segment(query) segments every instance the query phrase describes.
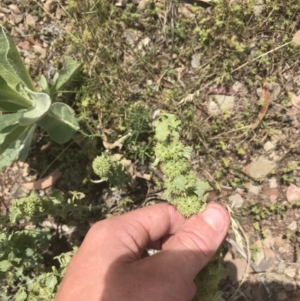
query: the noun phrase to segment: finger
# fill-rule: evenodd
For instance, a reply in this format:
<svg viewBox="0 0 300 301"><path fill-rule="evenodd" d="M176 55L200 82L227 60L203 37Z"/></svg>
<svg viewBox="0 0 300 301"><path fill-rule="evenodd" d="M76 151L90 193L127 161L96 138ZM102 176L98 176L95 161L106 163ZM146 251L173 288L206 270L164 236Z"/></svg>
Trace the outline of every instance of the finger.
<svg viewBox="0 0 300 301"><path fill-rule="evenodd" d="M183 216L179 214L173 206L166 204L156 204L158 205L149 206L129 213L121 216L111 218L100 222L94 225L87 235L79 251L82 253L89 252L89 253L96 249L99 254L99 242L105 242L105 247L101 246L101 257L109 261L117 258L121 258L126 261L130 261L139 259L143 250L146 248L149 243L157 241L165 235L176 233L182 226L186 222Z"/></svg>
<svg viewBox="0 0 300 301"><path fill-rule="evenodd" d="M170 270L165 273L172 273L172 271L179 271L184 280L190 281L193 280L199 271L206 265L216 252L226 235L230 224L230 218L225 208L217 204L209 204L203 213L191 217L171 239L164 246L159 260L163 261L165 269L166 268Z"/></svg>

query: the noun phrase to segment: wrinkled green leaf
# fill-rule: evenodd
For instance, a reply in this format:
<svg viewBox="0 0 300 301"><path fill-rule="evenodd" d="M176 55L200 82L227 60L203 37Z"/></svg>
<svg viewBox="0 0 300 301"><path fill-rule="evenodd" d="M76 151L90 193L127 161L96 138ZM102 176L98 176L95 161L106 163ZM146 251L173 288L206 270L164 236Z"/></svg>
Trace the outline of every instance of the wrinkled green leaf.
<svg viewBox="0 0 300 301"><path fill-rule="evenodd" d="M66 104L57 102L52 104L48 113L48 114L43 117L38 123L41 127L47 131L52 140L58 143L64 143L70 140L75 132L79 129L79 126L74 113L73 109Z"/></svg>
<svg viewBox="0 0 300 301"><path fill-rule="evenodd" d="M173 185L178 191L182 192L184 191L187 184L187 178L182 175L180 175L176 176L173 180Z"/></svg>
<svg viewBox="0 0 300 301"><path fill-rule="evenodd" d="M25 301L27 298L27 294L24 289L25 288L20 288L17 292L15 296L15 301Z"/></svg>
<svg viewBox="0 0 300 301"><path fill-rule="evenodd" d="M0 271L2 272L6 272L12 265L12 263L8 260L4 260L0 261Z"/></svg>
<svg viewBox="0 0 300 301"><path fill-rule="evenodd" d="M14 87L21 82L27 86L30 90L34 90L34 85L19 53L11 38L4 28L4 27L0 25L0 74L5 80L9 86Z"/></svg>
<svg viewBox="0 0 300 301"><path fill-rule="evenodd" d="M204 182L198 179L197 179L195 187L195 193L199 196L197 197L202 198L206 192L210 187L209 183L208 182Z"/></svg>
<svg viewBox="0 0 300 301"><path fill-rule="evenodd" d="M22 117L20 117L19 122L20 125L25 126L29 125L35 122L43 116L49 109L51 104L51 100L49 96L45 93L39 92L33 92L29 90L27 92L35 104L36 105L32 108L23 113Z"/></svg>
<svg viewBox="0 0 300 301"><path fill-rule="evenodd" d="M9 87L6 82L2 76L0 76L0 110L10 112L14 112L19 110L28 108L33 106L33 102L27 96L27 98L22 95L15 90Z"/></svg>
<svg viewBox="0 0 300 301"><path fill-rule="evenodd" d="M55 78L55 80L53 80L53 85L50 90L50 95L53 96L64 88L67 84L71 82L81 69L82 65L82 64L77 62L74 60L69 56L65 56L64 65L63 69L58 72L58 77L56 73Z"/></svg>
<svg viewBox="0 0 300 301"><path fill-rule="evenodd" d="M47 278L46 283L47 287L48 287L53 290L58 282L57 277L55 275L51 274L49 274Z"/></svg>

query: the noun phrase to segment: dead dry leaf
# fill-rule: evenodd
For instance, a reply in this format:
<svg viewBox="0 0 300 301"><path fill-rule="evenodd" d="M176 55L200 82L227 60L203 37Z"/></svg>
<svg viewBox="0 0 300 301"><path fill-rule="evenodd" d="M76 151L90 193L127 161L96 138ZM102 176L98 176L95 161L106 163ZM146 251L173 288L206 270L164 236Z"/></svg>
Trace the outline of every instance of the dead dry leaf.
<svg viewBox="0 0 300 301"><path fill-rule="evenodd" d="M116 141L113 143L111 143L107 142L107 137L105 133L102 134L103 146L107 149L113 149L119 147L117 148L122 149L124 142L127 138L131 136L131 134L128 134L120 138Z"/></svg>
<svg viewBox="0 0 300 301"><path fill-rule="evenodd" d="M257 118L255 122L250 126L252 129L252 130L256 129L265 116L267 112L270 102L270 94L269 87L268 83L265 83L263 86L261 93L261 98L263 101L264 102L260 110Z"/></svg>
<svg viewBox="0 0 300 301"><path fill-rule="evenodd" d="M31 15L32 14L27 14L25 19L26 25L27 23L30 27L35 28L36 24L36 18Z"/></svg>
<svg viewBox="0 0 300 301"><path fill-rule="evenodd" d="M23 187L29 190L42 190L47 188L51 186L60 178L62 174L59 169L56 169L46 177L36 181L22 184Z"/></svg>
<svg viewBox="0 0 300 301"><path fill-rule="evenodd" d="M11 18L14 24L18 24L22 22L21 21L23 20L23 15L21 14L16 14L12 12L11 15L12 18Z"/></svg>
<svg viewBox="0 0 300 301"><path fill-rule="evenodd" d="M146 179L144 180L150 181L151 179L151 175L149 174L144 174L136 171L136 169L132 161L125 158L120 154L113 154L115 155L111 155L110 158L112 160L118 161L125 166L126 170L126 173L133 179L137 178L135 177Z"/></svg>
<svg viewBox="0 0 300 301"><path fill-rule="evenodd" d="M19 7L13 4L11 4L8 6L11 11L12 12L16 14L21 14L21 12L19 8L17 8Z"/></svg>

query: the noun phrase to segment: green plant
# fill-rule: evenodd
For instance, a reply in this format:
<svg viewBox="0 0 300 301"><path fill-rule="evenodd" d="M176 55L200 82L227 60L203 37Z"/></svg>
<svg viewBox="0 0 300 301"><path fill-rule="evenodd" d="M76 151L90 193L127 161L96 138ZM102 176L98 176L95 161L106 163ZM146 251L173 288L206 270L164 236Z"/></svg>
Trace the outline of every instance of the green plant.
<svg viewBox="0 0 300 301"><path fill-rule="evenodd" d="M14 295L14 301L31 301L54 300L56 292L65 272L66 267L76 250L76 248L69 252L63 253L53 259L58 260L58 267L53 266L47 269L44 266L49 244L55 233L46 228L42 229L38 228L27 230L16 230L2 229L6 231L0 232L0 278L2 282L1 290L0 294L1 300L6 301L12 300L10 296Z"/></svg>
<svg viewBox="0 0 300 301"><path fill-rule="evenodd" d="M130 158L132 157L135 161L138 157L141 161L143 166L146 157L150 158L150 153L153 146L151 142L151 135L153 132L150 126L151 124L150 110L145 108L141 102L137 102L130 106L124 124L127 134L130 134L130 137L126 140L125 145L127 149L128 155L126 153L126 157Z"/></svg>
<svg viewBox="0 0 300 301"><path fill-rule="evenodd" d="M55 191L49 196L39 197L33 191L27 197L13 201L10 209L10 213L8 217L2 217L1 221L0 242L0 274L1 286L0 299L4 301L16 300L17 301L30 301L53 300L56 292L65 272L66 267L71 258L76 250L75 246L71 252L69 246L59 253L58 257L52 249L54 244L60 242L63 238L63 234L44 226L40 226L42 222L51 216L55 219L63 221L72 214L73 222L77 217L79 222L83 217L83 212L90 212L95 208L98 214L102 207L82 205L80 203L84 196L83 194L75 191L71 192L71 199L65 199L61 191ZM14 295L14 299L10 298Z"/></svg>
<svg viewBox="0 0 300 301"><path fill-rule="evenodd" d="M254 262L257 261L257 256L260 250L260 249L256 244L252 244L250 247L251 255L251 257Z"/></svg>
<svg viewBox="0 0 300 301"><path fill-rule="evenodd" d="M198 289L196 295L192 301L225 301L222 297L222 292L218 288L219 282L228 275L228 271L222 266L221 259L221 251L219 250L209 264L202 269L196 277L195 282Z"/></svg>
<svg viewBox="0 0 300 301"><path fill-rule="evenodd" d="M130 179L128 175L126 174L125 167L119 160L115 159L109 157L107 153L103 153L101 156L97 156L94 160L92 164L92 167L96 175L97 175L102 179L99 181L107 181L113 186L119 188L121 188L125 186L129 183Z"/></svg>
<svg viewBox="0 0 300 301"><path fill-rule="evenodd" d="M175 115L166 113L161 113L153 123L155 130L155 136L157 140L157 143L155 147L155 155L156 159L153 165L155 166L159 166L164 175L164 186L165 190L162 197L174 205L181 214L188 217L205 209L207 193L205 193L210 187L208 183L200 180L192 169L190 161L192 150L192 148L184 146L180 141L180 121L176 119Z"/></svg>
<svg viewBox="0 0 300 301"><path fill-rule="evenodd" d="M41 91L37 92L24 64L15 45L3 26L0 27L0 112L2 111L0 118L0 170L5 166L17 159L24 160L28 153L33 134L37 125L47 131L52 140L59 143L66 143L79 128L73 109L64 103L54 101L58 93L71 81L81 68L81 64L77 63L70 57L65 56L65 63L64 67L60 72L56 73L52 81L48 84L44 76L41 77Z"/></svg>

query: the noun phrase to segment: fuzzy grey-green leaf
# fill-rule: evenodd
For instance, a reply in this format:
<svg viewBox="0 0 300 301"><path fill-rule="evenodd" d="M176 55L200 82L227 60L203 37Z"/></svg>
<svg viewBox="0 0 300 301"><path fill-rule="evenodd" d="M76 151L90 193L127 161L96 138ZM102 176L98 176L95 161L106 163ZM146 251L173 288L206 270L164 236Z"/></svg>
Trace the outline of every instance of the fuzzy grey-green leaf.
<svg viewBox="0 0 300 301"><path fill-rule="evenodd" d="M63 103L55 103L51 105L49 113L42 118L38 123L41 127L45 129L53 140L58 143L64 143L70 140L75 132L79 127L78 123L76 119L74 111L67 105Z"/></svg>
<svg viewBox="0 0 300 301"><path fill-rule="evenodd" d="M82 64L77 62L74 60L69 56L65 56L64 66L62 70L59 71L58 76L56 76L55 81L53 85L50 90L50 95L53 96L58 92L62 90L65 86L73 80L73 79L78 73L81 70Z"/></svg>
<svg viewBox="0 0 300 301"><path fill-rule="evenodd" d="M13 112L31 107L33 104L32 100L23 96L14 89L10 88L4 78L0 75L0 110L9 112Z"/></svg>
<svg viewBox="0 0 300 301"><path fill-rule="evenodd" d="M23 126L26 126L32 124L42 117L43 115L47 113L49 109L51 104L51 100L48 94L40 92L35 92L28 90L26 90L26 91L33 101L35 105L34 107L30 109L23 113L19 120L19 124Z"/></svg>
<svg viewBox="0 0 300 301"><path fill-rule="evenodd" d="M0 74L5 80L9 86L14 87L21 82L26 85L29 89L34 90L34 85L19 53L11 38L4 28L4 27L0 25Z"/></svg>

